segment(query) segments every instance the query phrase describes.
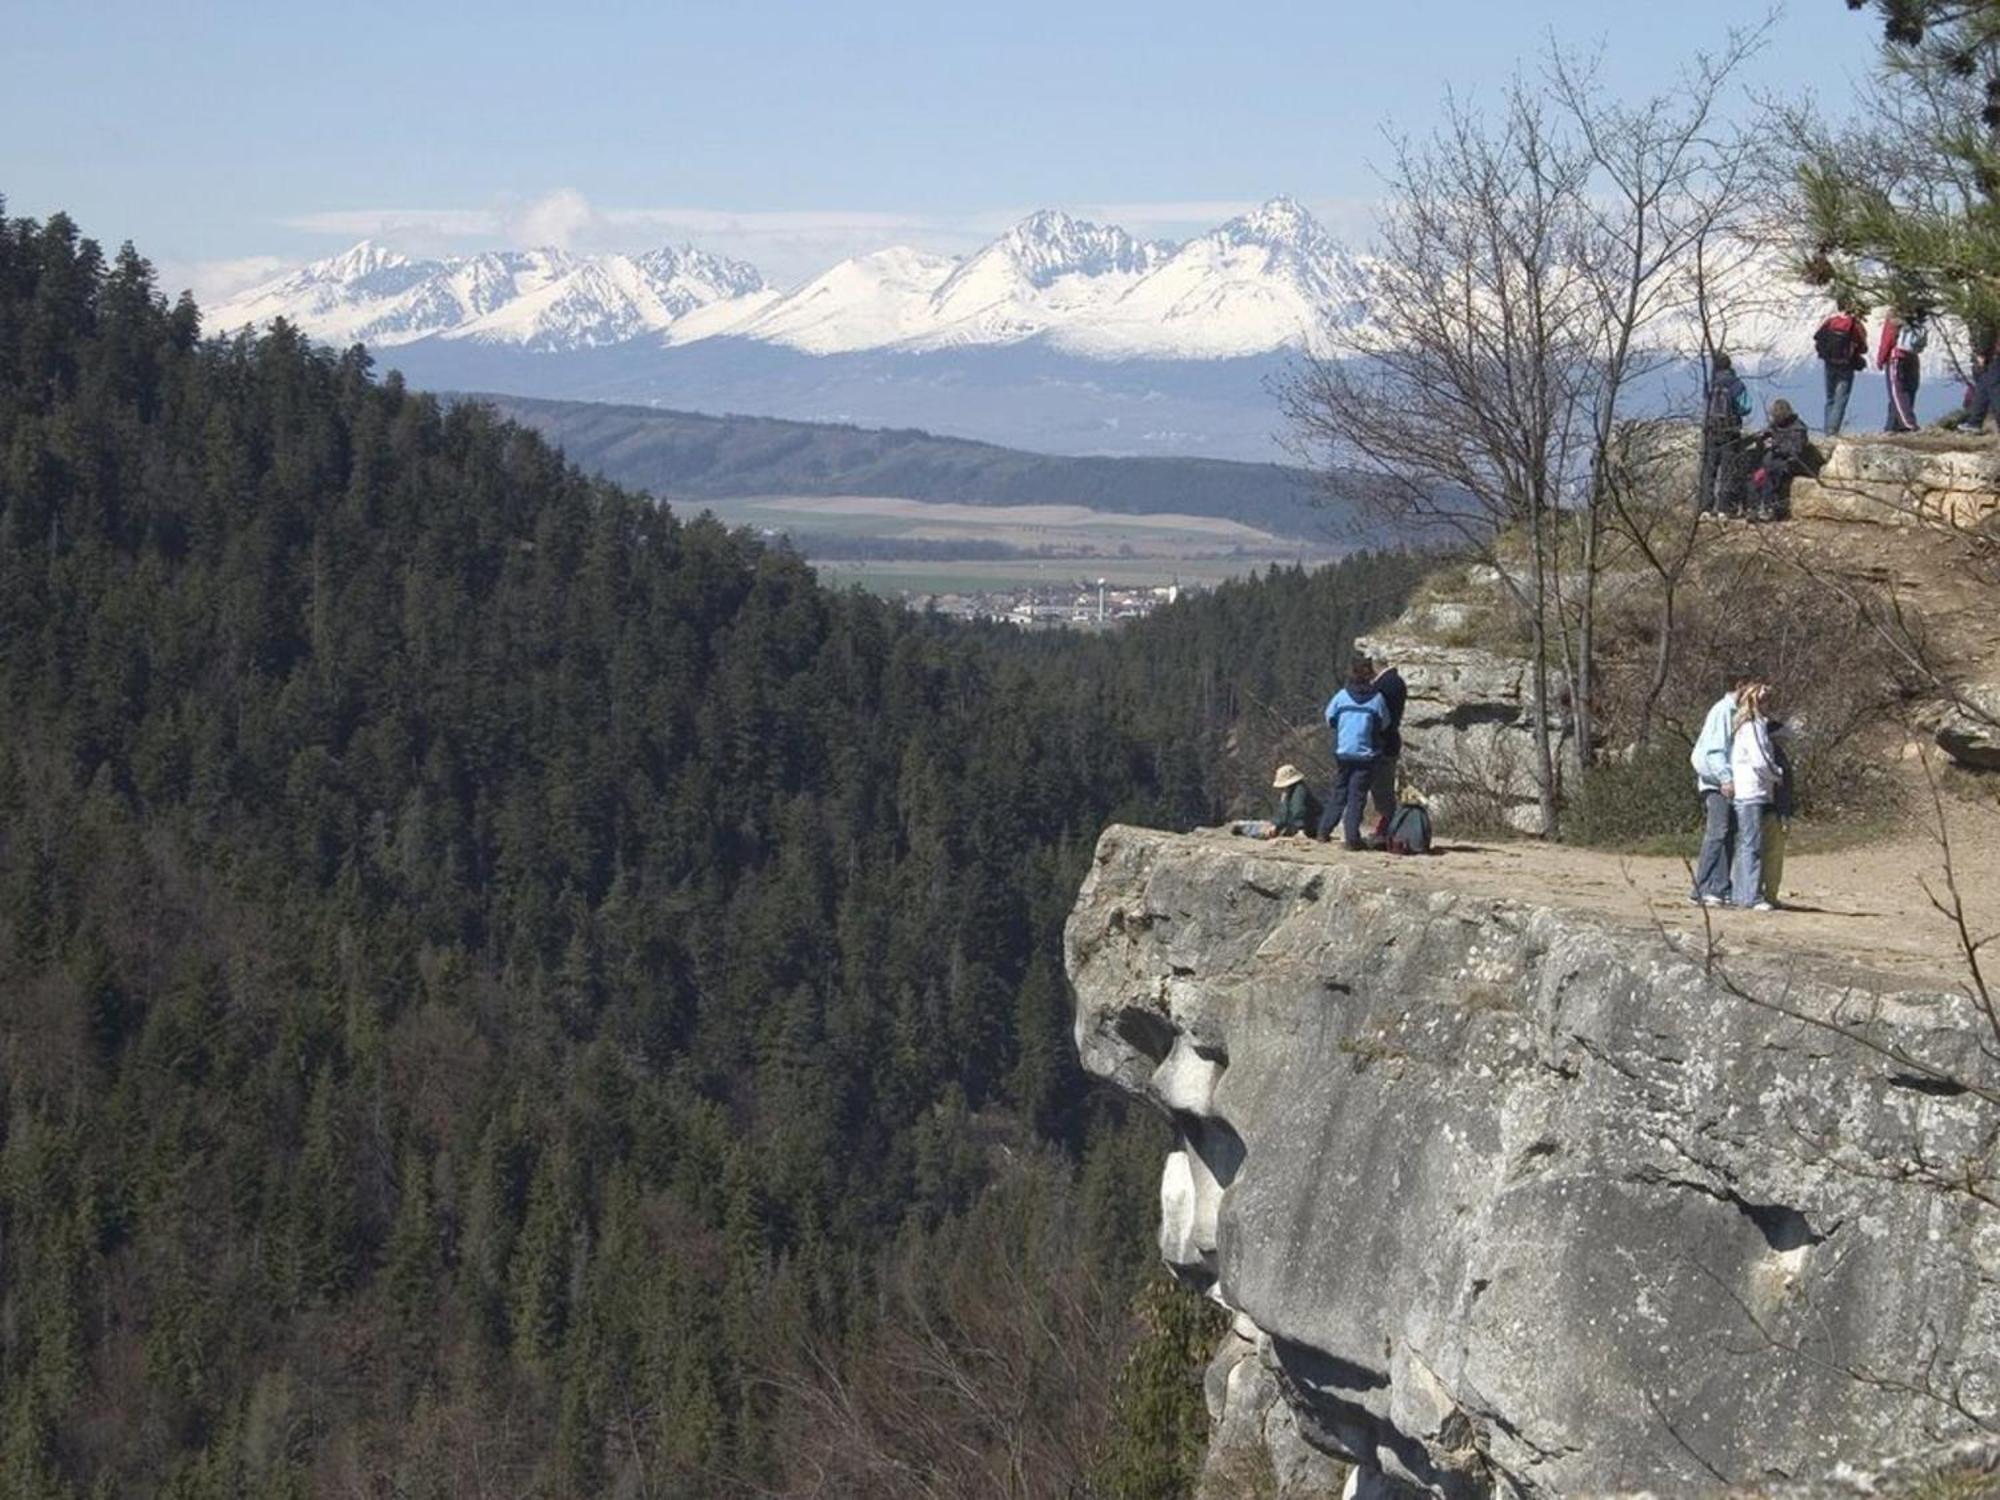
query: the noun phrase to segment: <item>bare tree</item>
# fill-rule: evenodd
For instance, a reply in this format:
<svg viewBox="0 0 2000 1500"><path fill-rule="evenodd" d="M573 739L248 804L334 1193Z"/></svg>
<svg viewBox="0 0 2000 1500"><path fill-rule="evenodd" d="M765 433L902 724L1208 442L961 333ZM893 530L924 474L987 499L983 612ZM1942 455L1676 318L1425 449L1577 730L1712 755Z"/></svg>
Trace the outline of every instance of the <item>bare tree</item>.
<svg viewBox="0 0 2000 1500"><path fill-rule="evenodd" d="M1672 503L1656 423L1632 427L1632 409L1644 402L1655 414L1670 405L1668 372L1696 354L1702 369L1734 331L1752 328L1770 282L1751 219L1759 200L1756 156L1747 137L1720 119L1734 80L1763 43L1770 23L1729 34L1719 52L1697 54L1673 89L1629 104L1605 95L1593 66L1551 45L1543 71L1565 127L1580 145L1587 165L1572 256L1589 290L1588 352L1575 380L1578 401L1588 410L1589 476L1574 519L1576 576L1568 583L1561 549L1556 554L1557 620L1573 710L1575 770L1581 777L1596 738L1598 582L1606 560L1606 530L1620 529L1661 582L1664 599L1660 651L1672 650L1674 593L1698 542L1695 508ZM1645 512L1662 500L1675 523L1666 533Z"/></svg>
<svg viewBox="0 0 2000 1500"><path fill-rule="evenodd" d="M1493 567L1529 641L1536 730L1535 780L1545 836L1558 836L1561 794L1552 677L1560 671L1571 776L1588 768L1596 739L1598 585L1619 535L1666 585L1663 650L1671 650L1673 591L1698 541L1691 508L1673 497L1670 531L1641 496L1658 490L1660 443L1633 443L1633 412L1669 405L1670 371L1750 325L1768 279L1751 231L1758 186L1749 140L1721 122L1730 89L1765 35L1762 27L1731 34L1719 52L1697 56L1671 91L1631 104L1608 98L1589 64L1551 47L1539 80L1517 79L1490 121L1452 100L1443 129L1429 141L1395 143L1367 320L1331 327L1325 350L1305 359L1283 394L1294 438L1344 489L1404 532L1440 534Z"/></svg>
<svg viewBox="0 0 2000 1500"><path fill-rule="evenodd" d="M1529 635L1536 750L1534 773L1545 835L1560 827L1548 644L1553 598L1549 567L1562 495L1584 450L1574 379L1587 349L1579 337L1590 298L1586 280L1571 258L1589 163L1576 144L1554 128L1540 91L1517 79L1492 126L1456 100L1448 101L1446 123L1429 142L1397 141L1378 238L1370 318L1332 329L1330 349L1304 357L1280 393L1295 442L1345 489L1404 533L1446 538L1490 564Z"/></svg>

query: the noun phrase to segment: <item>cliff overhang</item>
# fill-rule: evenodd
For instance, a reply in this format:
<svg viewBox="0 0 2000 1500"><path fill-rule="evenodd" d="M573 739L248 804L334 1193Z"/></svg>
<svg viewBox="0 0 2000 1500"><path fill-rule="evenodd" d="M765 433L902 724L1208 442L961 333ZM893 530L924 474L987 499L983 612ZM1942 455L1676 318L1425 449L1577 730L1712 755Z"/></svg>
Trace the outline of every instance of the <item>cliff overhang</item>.
<svg viewBox="0 0 2000 1500"><path fill-rule="evenodd" d="M2000 1217L1971 1176L1991 1156L2000 1110L1956 1081L1986 1076L1983 1024L1939 960L1936 988L1871 974L1848 956L1723 951L1707 940L1543 902L1530 890L1478 890L1427 882L1424 862L1116 827L1105 832L1065 934L1079 1052L1088 1070L1151 1102L1174 1123L1177 1143L1163 1170L1161 1251L1171 1266L1238 1314L1238 1349L1252 1347L1311 1447L1353 1461L1387 1485L1445 1497L1720 1493L1733 1485L1818 1480L1844 1464L1976 1429L2000 1405Z"/></svg>

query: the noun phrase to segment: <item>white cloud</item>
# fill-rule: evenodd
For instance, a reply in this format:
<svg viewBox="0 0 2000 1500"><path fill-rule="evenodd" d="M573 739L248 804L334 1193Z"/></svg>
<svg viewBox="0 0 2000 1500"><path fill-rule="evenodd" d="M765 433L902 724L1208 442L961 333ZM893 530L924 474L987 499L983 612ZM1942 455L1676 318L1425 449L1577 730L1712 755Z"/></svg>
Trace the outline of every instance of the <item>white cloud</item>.
<svg viewBox="0 0 2000 1500"><path fill-rule="evenodd" d="M280 274L296 265L294 260L268 255L224 259L162 262L156 269L157 282L162 293L172 300L184 289L192 292L198 304L207 307L223 302L236 293Z"/></svg>
<svg viewBox="0 0 2000 1500"><path fill-rule="evenodd" d="M503 216L503 231L510 242L521 248L594 249L605 220L582 193L573 188L562 188L536 198Z"/></svg>

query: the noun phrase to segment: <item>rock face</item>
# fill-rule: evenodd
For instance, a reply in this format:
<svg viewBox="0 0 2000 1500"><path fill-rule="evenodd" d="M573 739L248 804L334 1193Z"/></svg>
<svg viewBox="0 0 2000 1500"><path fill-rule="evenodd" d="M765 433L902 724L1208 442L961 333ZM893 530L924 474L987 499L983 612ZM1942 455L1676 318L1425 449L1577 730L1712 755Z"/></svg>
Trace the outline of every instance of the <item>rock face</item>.
<svg viewBox="0 0 2000 1500"><path fill-rule="evenodd" d="M1905 436L1845 436L1835 441L1819 477L1795 481L1792 493L1793 512L1802 516L1893 525L1939 524L1955 530L2000 534L2000 443L1980 437L1929 433Z"/></svg>
<svg viewBox="0 0 2000 1500"><path fill-rule="evenodd" d="M1420 786L1442 817L1457 827L1503 824L1524 832L1540 832L1541 816L1534 770L1537 751L1529 667L1526 657L1482 644L1449 643L1435 635L1471 634L1471 622L1491 610L1472 603L1433 602L1415 608L1383 630L1356 641L1357 649L1373 657L1379 668L1394 665L1410 686L1403 722L1404 750L1402 775ZM1486 584L1497 593L1497 581Z"/></svg>
<svg viewBox="0 0 2000 1500"><path fill-rule="evenodd" d="M1965 1429L2000 1404L2000 1213L1944 1181L1989 1153L2000 1110L1948 1080L1980 1077L1976 1016L1950 993L1884 992L1864 974L1760 961L1711 968L1654 933L1530 899L1427 887L1421 862L1116 827L1105 833L1065 934L1083 1064L1168 1113L1179 1140L1163 1171L1161 1252L1172 1265L1239 1315L1219 1376L1251 1414L1267 1377L1312 1448L1359 1464L1355 1494L1546 1497L1647 1490L1679 1497L1826 1478L1846 1461L1899 1452ZM1741 996L1747 992L1796 1014L1844 1017L1924 1064L1894 1061ZM1232 1413L1210 1389L1221 1427Z"/></svg>

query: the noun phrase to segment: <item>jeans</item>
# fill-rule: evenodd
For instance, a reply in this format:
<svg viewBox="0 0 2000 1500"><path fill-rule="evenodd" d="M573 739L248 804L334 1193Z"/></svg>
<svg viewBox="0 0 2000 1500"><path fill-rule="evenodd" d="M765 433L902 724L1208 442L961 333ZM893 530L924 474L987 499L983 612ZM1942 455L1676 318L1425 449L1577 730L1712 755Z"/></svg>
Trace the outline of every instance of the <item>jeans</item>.
<svg viewBox="0 0 2000 1500"><path fill-rule="evenodd" d="M1695 870L1693 894L1698 898L1713 897L1719 900L1728 900L1730 896L1730 866L1732 851L1733 803L1717 789L1704 786L1701 791L1705 815L1704 834Z"/></svg>
<svg viewBox="0 0 2000 1500"><path fill-rule="evenodd" d="M2000 358L1994 358L1980 371L1973 382L1971 395L1962 424L1978 431L1989 414L2000 415L1996 408L2000 406Z"/></svg>
<svg viewBox="0 0 2000 1500"><path fill-rule="evenodd" d="M1698 507L1701 511L1730 513L1737 509L1739 500L1741 424L1711 418L1704 427L1698 488Z"/></svg>
<svg viewBox="0 0 2000 1500"><path fill-rule="evenodd" d="M1320 839L1327 838L1336 819L1340 819L1346 845L1351 849L1361 847L1360 822L1367 799L1374 759L1338 758L1332 792L1324 810L1319 832Z"/></svg>
<svg viewBox="0 0 2000 1500"><path fill-rule="evenodd" d="M1837 436L1841 430L1854 383L1855 371L1851 365L1838 366L1830 361L1825 363L1825 419L1824 430L1827 436Z"/></svg>
<svg viewBox="0 0 2000 1500"><path fill-rule="evenodd" d="M1736 805L1736 846L1733 864L1732 902L1739 907L1749 907L1762 900L1762 857L1765 803L1744 802Z"/></svg>
<svg viewBox="0 0 2000 1500"><path fill-rule="evenodd" d="M1383 754L1377 757L1372 764L1370 783L1370 794L1374 809L1380 819L1386 820L1392 817L1396 809L1397 776L1399 756Z"/></svg>

